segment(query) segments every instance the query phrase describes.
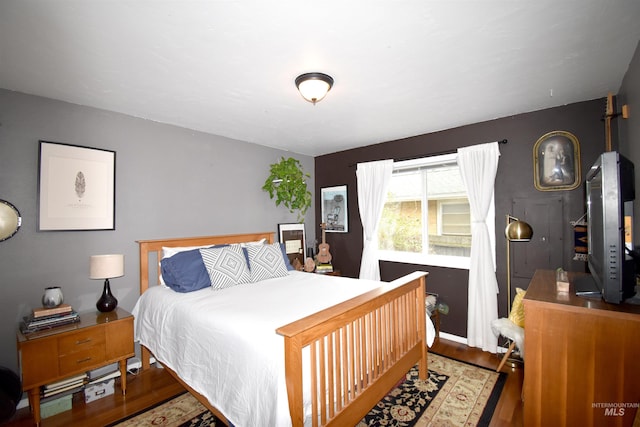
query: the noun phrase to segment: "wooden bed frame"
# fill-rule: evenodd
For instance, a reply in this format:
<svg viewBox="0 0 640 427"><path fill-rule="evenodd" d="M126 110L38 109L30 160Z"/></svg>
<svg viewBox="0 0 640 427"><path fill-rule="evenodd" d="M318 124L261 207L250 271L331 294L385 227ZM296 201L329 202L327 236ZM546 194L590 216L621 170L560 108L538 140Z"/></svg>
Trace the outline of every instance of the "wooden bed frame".
<svg viewBox="0 0 640 427"><path fill-rule="evenodd" d="M415 272L369 292L281 327L276 332L284 337L286 382L292 423L294 427L304 426L303 391L303 348L309 347L311 370L312 425L356 425L368 412L414 365L418 364L420 379L427 379L427 357L425 311L426 272ZM159 270L158 265L163 247L195 246L249 242L263 239L273 244L273 232L138 241L140 253L140 294L150 287L150 270L156 270L154 285L159 283ZM223 422L229 424L223 414L209 403L205 397L196 392L173 371L165 367L176 379ZM142 370L150 367L150 351L142 345Z"/></svg>

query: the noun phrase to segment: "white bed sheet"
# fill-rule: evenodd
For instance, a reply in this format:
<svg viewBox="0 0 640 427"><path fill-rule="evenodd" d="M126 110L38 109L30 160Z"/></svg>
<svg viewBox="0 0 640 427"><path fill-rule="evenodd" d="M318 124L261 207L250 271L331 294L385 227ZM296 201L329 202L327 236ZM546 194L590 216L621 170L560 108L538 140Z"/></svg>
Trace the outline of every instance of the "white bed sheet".
<svg viewBox="0 0 640 427"><path fill-rule="evenodd" d="M164 286L153 286L140 297L134 308L136 340L150 349L155 356L175 372L195 390L204 396L236 426L291 426L284 373L284 339L274 331L279 327L377 287L379 282L327 276L292 271L289 276L241 285L217 291L207 288L191 293L179 294ZM433 340L433 336L426 338L429 346ZM434 329L428 318L427 329Z"/></svg>

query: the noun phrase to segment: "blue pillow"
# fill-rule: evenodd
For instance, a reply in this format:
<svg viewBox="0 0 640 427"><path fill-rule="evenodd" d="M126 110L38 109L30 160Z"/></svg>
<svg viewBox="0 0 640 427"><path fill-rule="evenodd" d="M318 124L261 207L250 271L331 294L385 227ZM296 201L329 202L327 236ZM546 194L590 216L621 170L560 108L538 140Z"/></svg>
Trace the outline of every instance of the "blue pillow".
<svg viewBox="0 0 640 427"><path fill-rule="evenodd" d="M161 260L161 273L165 284L176 292L185 293L194 291L211 286L210 277L205 266L198 248L193 250L179 252L170 257ZM227 245L217 245L213 247L229 246Z"/></svg>
<svg viewBox="0 0 640 427"><path fill-rule="evenodd" d="M280 243L280 246L283 257L284 263L288 271L292 271L296 269L291 265L291 264L287 254L286 251L285 243Z"/></svg>

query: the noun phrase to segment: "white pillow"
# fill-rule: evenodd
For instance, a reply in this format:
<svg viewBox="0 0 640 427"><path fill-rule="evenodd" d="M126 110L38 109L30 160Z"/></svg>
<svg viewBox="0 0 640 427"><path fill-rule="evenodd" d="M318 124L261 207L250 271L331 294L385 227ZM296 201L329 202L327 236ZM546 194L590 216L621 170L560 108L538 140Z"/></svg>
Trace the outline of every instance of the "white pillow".
<svg viewBox="0 0 640 427"><path fill-rule="evenodd" d="M266 238L262 238L262 239L258 241L246 242L240 243L241 247L245 247L254 246L264 245L266 242Z"/></svg>
<svg viewBox="0 0 640 427"><path fill-rule="evenodd" d="M162 247L162 255L161 259L168 258L180 252L192 250L196 249L207 248L213 246L213 244L208 244L210 245L195 246L183 247Z"/></svg>

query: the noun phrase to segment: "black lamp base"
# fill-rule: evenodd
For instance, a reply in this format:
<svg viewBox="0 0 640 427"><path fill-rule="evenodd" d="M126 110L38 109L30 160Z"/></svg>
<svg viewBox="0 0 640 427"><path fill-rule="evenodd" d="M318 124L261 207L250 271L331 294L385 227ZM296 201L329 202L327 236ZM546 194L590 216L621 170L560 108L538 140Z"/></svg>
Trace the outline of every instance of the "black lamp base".
<svg viewBox="0 0 640 427"><path fill-rule="evenodd" d="M96 304L97 309L101 312L110 312L114 310L117 306L118 302L116 298L112 294L110 288L109 280L105 279L104 285L103 292L100 298Z"/></svg>

